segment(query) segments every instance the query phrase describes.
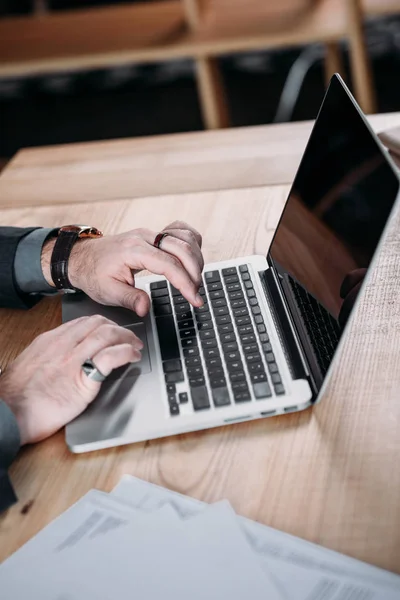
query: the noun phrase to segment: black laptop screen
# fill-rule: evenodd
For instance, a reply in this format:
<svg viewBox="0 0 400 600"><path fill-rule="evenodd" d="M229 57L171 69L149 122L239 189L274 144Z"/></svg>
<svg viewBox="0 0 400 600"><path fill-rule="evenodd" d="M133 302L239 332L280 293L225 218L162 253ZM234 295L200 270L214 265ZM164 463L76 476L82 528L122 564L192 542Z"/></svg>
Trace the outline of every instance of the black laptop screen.
<svg viewBox="0 0 400 600"><path fill-rule="evenodd" d="M339 321L341 329L347 320L396 198L399 186L398 178L384 156L384 152L371 134L356 107L338 78L334 76L315 125L270 249L270 256L289 284L293 287L293 281L304 297L304 290L326 308L335 320Z"/></svg>

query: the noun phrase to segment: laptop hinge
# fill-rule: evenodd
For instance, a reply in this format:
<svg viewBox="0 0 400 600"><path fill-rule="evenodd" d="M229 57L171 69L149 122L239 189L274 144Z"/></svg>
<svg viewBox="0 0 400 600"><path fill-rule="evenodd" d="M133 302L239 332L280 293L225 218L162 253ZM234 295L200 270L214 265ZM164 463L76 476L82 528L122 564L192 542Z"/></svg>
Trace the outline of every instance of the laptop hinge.
<svg viewBox="0 0 400 600"><path fill-rule="evenodd" d="M273 265L272 265L261 274L260 273L267 300L273 316L282 345L293 379L305 379L309 382L313 395L313 401L317 398L318 388L308 368L306 358L302 350L301 344L298 339L282 294Z"/></svg>

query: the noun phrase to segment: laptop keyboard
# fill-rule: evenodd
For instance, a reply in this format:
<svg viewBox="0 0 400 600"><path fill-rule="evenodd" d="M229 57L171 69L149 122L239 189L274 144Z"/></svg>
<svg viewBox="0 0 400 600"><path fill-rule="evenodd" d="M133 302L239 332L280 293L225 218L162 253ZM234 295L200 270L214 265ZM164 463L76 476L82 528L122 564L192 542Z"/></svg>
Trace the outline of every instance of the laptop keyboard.
<svg viewBox="0 0 400 600"><path fill-rule="evenodd" d="M323 375L327 372L340 338L340 329L338 323L332 316L312 295L307 292L305 288L298 283L290 276L288 276L289 282L294 293L297 304L303 317L303 321L313 347L319 365Z"/></svg>
<svg viewBox="0 0 400 600"><path fill-rule="evenodd" d="M285 391L247 264L239 266L205 272L202 286L199 291L205 303L201 308L193 308L179 291L165 281L154 282L150 286L153 307L158 334L170 414L174 416L179 415L181 406L191 401L194 410L199 411L239 403L270 398L273 394L282 395ZM177 393L176 386L183 382L187 383L188 391Z"/></svg>

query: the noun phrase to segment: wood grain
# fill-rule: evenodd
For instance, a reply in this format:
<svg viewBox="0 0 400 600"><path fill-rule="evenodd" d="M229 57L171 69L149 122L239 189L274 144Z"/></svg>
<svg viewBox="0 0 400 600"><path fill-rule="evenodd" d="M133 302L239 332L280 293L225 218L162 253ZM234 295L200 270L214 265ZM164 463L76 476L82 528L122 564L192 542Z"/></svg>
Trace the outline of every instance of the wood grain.
<svg viewBox="0 0 400 600"><path fill-rule="evenodd" d="M72 455L67 451L62 432L42 443L22 451L10 471L21 501L0 518L0 561L6 557L91 488L110 490L125 472L210 502L227 497L238 513L296 535L393 571L400 573L400 471L398 464L400 453L400 285L400 219L393 221L364 298L358 309L351 333L342 349L321 403L313 409L305 412L81 455ZM193 223L204 235L204 252L207 261L264 251L276 225L288 188L276 186L174 195L34 208L30 207L0 211L0 221L4 224L26 225L32 221L46 226L73 220L90 221L95 213L99 225L111 233L151 223L157 228L178 216ZM45 300L29 313L0 311L0 364L16 355L39 332L60 322L58 300Z"/></svg>
<svg viewBox="0 0 400 600"><path fill-rule="evenodd" d="M128 199L137 197L225 189L237 189L252 186L286 184L293 180L312 127L311 121L292 124L238 128L226 130L57 146L22 150L7 166L0 179L0 207L14 207L95 202ZM385 115L375 115L369 119L373 128L378 132L400 125L400 113L390 113Z"/></svg>

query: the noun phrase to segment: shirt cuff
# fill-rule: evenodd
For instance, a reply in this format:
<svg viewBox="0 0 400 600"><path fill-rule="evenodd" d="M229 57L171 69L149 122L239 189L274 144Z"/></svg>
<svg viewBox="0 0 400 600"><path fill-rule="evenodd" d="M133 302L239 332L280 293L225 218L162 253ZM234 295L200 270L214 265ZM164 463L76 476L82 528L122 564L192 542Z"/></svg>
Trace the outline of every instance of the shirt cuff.
<svg viewBox="0 0 400 600"><path fill-rule="evenodd" d="M21 291L26 294L58 294L57 290L48 284L43 274L41 263L41 255L43 246L48 237L58 230L47 228L41 228L35 230L26 236L19 242L16 253L14 264L14 272L16 284Z"/></svg>
<svg viewBox="0 0 400 600"><path fill-rule="evenodd" d="M7 473L7 470L17 454L20 447L20 435L18 426L14 415L6 403L0 399L0 513L7 509L17 501L17 498Z"/></svg>

